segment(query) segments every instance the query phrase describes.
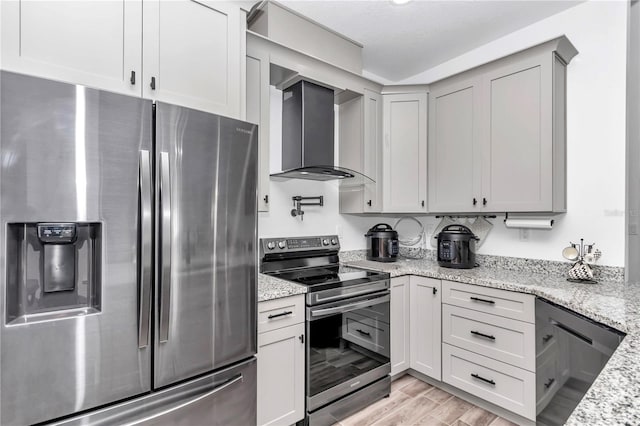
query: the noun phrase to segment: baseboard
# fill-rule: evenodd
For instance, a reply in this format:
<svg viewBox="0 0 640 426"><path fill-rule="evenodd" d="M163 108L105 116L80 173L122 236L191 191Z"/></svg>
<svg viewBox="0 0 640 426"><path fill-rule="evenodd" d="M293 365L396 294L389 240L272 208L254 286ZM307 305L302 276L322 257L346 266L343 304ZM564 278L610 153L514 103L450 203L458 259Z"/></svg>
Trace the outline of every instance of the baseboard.
<svg viewBox="0 0 640 426"><path fill-rule="evenodd" d="M535 426L536 422L530 420L509 411L501 407L491 403L441 381L436 380L412 369L408 369L397 373L391 377L392 381L396 380L405 375L408 374L426 383L430 384L466 401L508 420L521 426Z"/></svg>

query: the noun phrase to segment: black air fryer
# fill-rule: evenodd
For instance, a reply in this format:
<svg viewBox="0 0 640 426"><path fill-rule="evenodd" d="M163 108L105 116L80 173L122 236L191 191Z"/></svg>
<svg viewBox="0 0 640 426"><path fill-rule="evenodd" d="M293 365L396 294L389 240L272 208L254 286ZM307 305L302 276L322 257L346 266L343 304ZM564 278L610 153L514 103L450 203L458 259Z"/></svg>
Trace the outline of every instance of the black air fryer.
<svg viewBox="0 0 640 426"><path fill-rule="evenodd" d="M437 260L439 265L443 267L461 269L470 269L476 266L476 243L479 239L467 226L454 224L444 227L437 237L438 241L437 248Z"/></svg>
<svg viewBox="0 0 640 426"><path fill-rule="evenodd" d="M382 262L396 262L399 250L398 234L390 225L381 223L372 227L365 235L367 239L367 260Z"/></svg>

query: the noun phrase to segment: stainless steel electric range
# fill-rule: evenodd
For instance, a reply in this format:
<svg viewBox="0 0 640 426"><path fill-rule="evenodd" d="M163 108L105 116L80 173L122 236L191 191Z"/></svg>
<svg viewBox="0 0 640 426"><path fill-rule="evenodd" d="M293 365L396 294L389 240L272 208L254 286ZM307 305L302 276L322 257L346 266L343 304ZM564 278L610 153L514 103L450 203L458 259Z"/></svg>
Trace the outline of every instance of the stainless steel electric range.
<svg viewBox="0 0 640 426"><path fill-rule="evenodd" d="M267 238L260 240L261 272L308 287L306 298L306 411L305 425L331 425L390 394L390 274L345 267L339 264L339 239L335 235L311 237Z"/></svg>

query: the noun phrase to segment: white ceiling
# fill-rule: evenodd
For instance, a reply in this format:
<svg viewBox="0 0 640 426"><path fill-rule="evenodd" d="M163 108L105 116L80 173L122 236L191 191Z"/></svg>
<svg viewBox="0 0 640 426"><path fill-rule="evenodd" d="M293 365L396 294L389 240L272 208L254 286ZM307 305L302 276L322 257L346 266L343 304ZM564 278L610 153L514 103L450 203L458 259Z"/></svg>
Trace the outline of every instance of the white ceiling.
<svg viewBox="0 0 640 426"><path fill-rule="evenodd" d="M580 3L580 1L558 0L504 0L500 1L414 0L404 5L396 5L387 0L282 0L281 4L315 21L364 45L363 54L363 66L365 70L389 82L397 82L422 72L480 46Z"/></svg>

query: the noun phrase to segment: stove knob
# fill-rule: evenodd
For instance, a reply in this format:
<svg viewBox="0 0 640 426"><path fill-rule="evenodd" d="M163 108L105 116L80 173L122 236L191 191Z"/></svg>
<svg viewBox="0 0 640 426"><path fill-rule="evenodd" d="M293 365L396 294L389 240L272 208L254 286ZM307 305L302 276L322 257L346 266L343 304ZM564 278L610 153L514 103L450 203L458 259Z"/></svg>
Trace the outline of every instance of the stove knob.
<svg viewBox="0 0 640 426"><path fill-rule="evenodd" d="M323 239L322 242L323 245L325 246L329 245L329 241L327 239Z"/></svg>
<svg viewBox="0 0 640 426"><path fill-rule="evenodd" d="M278 246L280 249L284 249L286 246L286 242L284 241L280 241L279 243L278 241Z"/></svg>
<svg viewBox="0 0 640 426"><path fill-rule="evenodd" d="M338 244L337 243L337 239L333 238L331 240L331 244L334 245Z"/></svg>
<svg viewBox="0 0 640 426"><path fill-rule="evenodd" d="M270 250L273 250L275 247L275 242L271 241L270 240L267 244L267 248Z"/></svg>

